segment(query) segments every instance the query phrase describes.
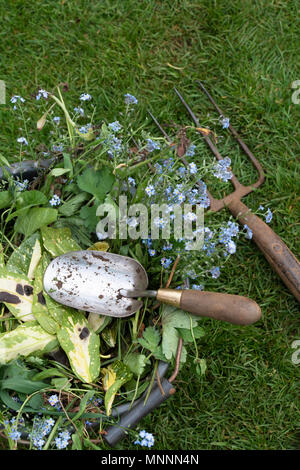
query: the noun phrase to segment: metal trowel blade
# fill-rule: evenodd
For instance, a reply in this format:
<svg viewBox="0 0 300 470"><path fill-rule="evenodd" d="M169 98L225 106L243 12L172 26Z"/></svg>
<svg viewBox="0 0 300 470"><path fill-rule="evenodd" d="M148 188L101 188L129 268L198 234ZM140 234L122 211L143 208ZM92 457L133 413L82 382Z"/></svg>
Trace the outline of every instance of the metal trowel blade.
<svg viewBox="0 0 300 470"><path fill-rule="evenodd" d="M56 301L62 304L76 309L114 317L126 317L131 315L141 308L143 302L136 299L121 296L120 290L147 290L148 282L147 274L141 264L131 258L116 254L91 250L85 250L66 253L53 259L45 271L43 282L45 291Z"/></svg>

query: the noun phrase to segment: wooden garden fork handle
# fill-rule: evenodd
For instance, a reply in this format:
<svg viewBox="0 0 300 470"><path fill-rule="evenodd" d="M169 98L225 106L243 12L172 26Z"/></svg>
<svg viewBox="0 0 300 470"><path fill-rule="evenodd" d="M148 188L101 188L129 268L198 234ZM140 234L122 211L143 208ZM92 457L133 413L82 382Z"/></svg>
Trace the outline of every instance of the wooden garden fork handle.
<svg viewBox="0 0 300 470"><path fill-rule="evenodd" d="M231 181L235 189L234 192L220 200L213 198L208 191L208 196L211 202L210 209L214 211L227 207L234 216L238 219L241 224L247 224L253 233L253 240L264 254L267 260L299 302L300 302L300 264L298 260L280 238L271 228L258 217L250 212L248 208L242 203L240 199L251 192L254 188L258 188L264 182L264 174L261 165L240 137L231 124L229 124L229 128L232 133L259 173L259 177L257 181L251 185L247 186L240 184L237 178L233 174ZM198 120L191 109L180 94L176 88L174 90L192 118L210 149L217 159L221 161L222 157L210 139L201 129ZM197 83L207 96L221 116L225 118L224 114L207 91L201 82L197 79Z"/></svg>
<svg viewBox="0 0 300 470"><path fill-rule="evenodd" d="M253 234L253 240L257 245L273 268L298 301L300 302L300 262L281 239L264 221L254 214L252 214L245 204L237 199L233 199L228 206L228 208L233 215L238 219L241 224L246 224L251 230Z"/></svg>

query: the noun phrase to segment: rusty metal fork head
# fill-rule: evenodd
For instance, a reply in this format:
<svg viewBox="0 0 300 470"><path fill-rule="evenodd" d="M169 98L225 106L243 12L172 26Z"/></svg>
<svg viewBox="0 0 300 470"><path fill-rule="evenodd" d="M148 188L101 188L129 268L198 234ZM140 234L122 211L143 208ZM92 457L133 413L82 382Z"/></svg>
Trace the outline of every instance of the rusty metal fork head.
<svg viewBox="0 0 300 470"><path fill-rule="evenodd" d="M244 196L248 194L260 186L264 182L265 178L262 166L254 156L248 147L243 141L230 123L229 126L229 130L238 142L240 146L258 172L259 177L256 182L247 186L242 185L238 180L234 174L230 180L234 187L234 191L230 194L221 199L214 198L208 191L207 193L210 200L210 210L215 211L221 210L224 207L229 205L233 200L239 200ZM174 88L177 95L188 112L197 127L197 131L202 135L207 145L218 160L222 160L223 158L209 136L200 125L198 120L193 112L178 90ZM201 82L197 80L197 83L209 99L221 117L225 118L224 114L207 91ZM183 164L187 163L183 158ZM159 125L165 136L166 134ZM155 118L153 119L158 124Z"/></svg>

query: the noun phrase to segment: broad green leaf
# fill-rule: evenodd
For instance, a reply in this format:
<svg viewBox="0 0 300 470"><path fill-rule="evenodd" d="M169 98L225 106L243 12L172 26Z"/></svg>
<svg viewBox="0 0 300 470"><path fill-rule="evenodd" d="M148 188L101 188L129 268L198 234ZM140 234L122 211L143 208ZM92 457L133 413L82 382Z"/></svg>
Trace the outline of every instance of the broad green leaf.
<svg viewBox="0 0 300 470"><path fill-rule="evenodd" d="M48 200L45 195L41 192L36 190L28 191L21 192L16 201L16 206L17 210L10 214L8 216L6 220L9 221L16 217L20 216L26 212L29 208L40 205L44 205L48 203Z"/></svg>
<svg viewBox="0 0 300 470"><path fill-rule="evenodd" d="M174 328L169 326L163 329L162 346L162 351L168 361L172 359L172 357L176 357L179 335L178 331Z"/></svg>
<svg viewBox="0 0 300 470"><path fill-rule="evenodd" d="M69 173L70 171L69 169L59 168L55 168L50 172L50 176L51 175L55 177L58 177L63 175L64 174Z"/></svg>
<svg viewBox="0 0 300 470"><path fill-rule="evenodd" d="M73 443L72 446L72 450L82 450L82 443L80 438L78 434L77 433L73 433L72 435L72 439Z"/></svg>
<svg viewBox="0 0 300 470"><path fill-rule="evenodd" d="M71 232L69 228L65 227L63 228L43 227L41 230L43 241L44 248L53 256L56 257L68 252L81 250L81 247L77 243L71 236Z"/></svg>
<svg viewBox="0 0 300 470"><path fill-rule="evenodd" d="M77 311L71 314L63 313L62 321L62 325L57 335L60 345L67 355L68 357L73 371L79 379L86 383L90 383L97 379L100 372L100 343L99 336L92 331L83 313Z"/></svg>
<svg viewBox="0 0 300 470"><path fill-rule="evenodd" d="M66 378L66 375L61 371L56 368L49 368L36 374L32 377L32 381L42 381L50 377L61 377Z"/></svg>
<svg viewBox="0 0 300 470"><path fill-rule="evenodd" d="M9 207L12 201L12 197L9 191L1 191L0 194L0 209L3 209Z"/></svg>
<svg viewBox="0 0 300 470"><path fill-rule="evenodd" d="M85 192L81 192L62 204L58 209L59 213L60 213L68 217L69 217L75 214L79 209L84 201L86 201L90 196Z"/></svg>
<svg viewBox="0 0 300 470"><path fill-rule="evenodd" d="M57 210L52 208L45 208L35 207L28 210L17 218L15 225L15 231L22 234L26 237L28 237L40 228L48 225L56 221L57 217Z"/></svg>
<svg viewBox="0 0 300 470"><path fill-rule="evenodd" d="M124 362L128 367L134 375L139 376L137 375L142 375L148 362L146 356L142 354L133 352L125 356L124 361Z"/></svg>
<svg viewBox="0 0 300 470"><path fill-rule="evenodd" d="M69 177L72 178L73 176L73 166L71 158L69 154L65 153L63 153L63 156L64 168L69 170Z"/></svg>
<svg viewBox="0 0 300 470"><path fill-rule="evenodd" d="M87 230L91 233L91 232L95 232L97 224L99 220L99 219L96 215L96 213L98 205L94 204L93 206L85 206L81 208L80 212L80 216L82 219Z"/></svg>
<svg viewBox="0 0 300 470"><path fill-rule="evenodd" d="M0 271L0 302L4 303L12 314L18 319L24 321L31 321L35 319L32 313L33 291L33 285L26 276L21 276L18 274L6 272L8 271L2 268Z"/></svg>
<svg viewBox="0 0 300 470"><path fill-rule="evenodd" d="M80 189L89 193L96 197L100 202L103 202L106 194L110 191L115 180L115 178L112 173L107 167L100 170L94 170L93 168L89 168L85 169L83 173L77 177L77 183Z"/></svg>
<svg viewBox="0 0 300 470"><path fill-rule="evenodd" d="M138 341L141 345L141 346L155 354L155 353L159 351L159 344L161 340L160 334L158 330L154 327L153 326L149 326L144 330L142 338L139 338Z"/></svg>
<svg viewBox="0 0 300 470"><path fill-rule="evenodd" d="M18 210L27 207L38 205L43 205L48 203L48 199L47 198L41 191L36 190L33 190L29 191L24 191L19 193L16 202L16 207Z"/></svg>
<svg viewBox="0 0 300 470"><path fill-rule="evenodd" d="M177 329L184 342L185 343L194 341L193 340L193 335L196 340L197 339L203 337L205 334L203 327L197 326L193 328L193 330L190 329L180 328Z"/></svg>
<svg viewBox="0 0 300 470"><path fill-rule="evenodd" d="M43 354L54 350L58 345L56 337L47 333L35 320L18 326L13 330L5 333L0 336L0 363L4 364L21 356L25 357L32 353L39 354Z"/></svg>
<svg viewBox="0 0 300 470"><path fill-rule="evenodd" d="M14 250L7 262L7 270L10 272L19 273L19 274L27 276L32 258L35 245L36 241L40 239L39 233L37 232L22 242L19 247Z"/></svg>
<svg viewBox="0 0 300 470"><path fill-rule="evenodd" d="M185 329L189 329L193 328L197 325L197 321L194 317L187 313L175 307L168 305L164 305L162 313L162 352L168 361L172 359L172 358L176 357L179 337L179 333L178 329L182 328Z"/></svg>
<svg viewBox="0 0 300 470"><path fill-rule="evenodd" d="M11 166L7 159L6 158L1 152L0 154L0 162L6 166L9 167Z"/></svg>

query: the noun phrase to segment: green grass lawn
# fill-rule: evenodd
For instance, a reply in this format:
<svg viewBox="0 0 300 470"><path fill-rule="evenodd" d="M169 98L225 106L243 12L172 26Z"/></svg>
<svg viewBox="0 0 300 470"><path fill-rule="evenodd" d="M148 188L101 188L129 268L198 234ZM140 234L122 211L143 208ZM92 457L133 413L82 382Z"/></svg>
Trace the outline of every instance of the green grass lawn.
<svg viewBox="0 0 300 470"><path fill-rule="evenodd" d="M192 124L173 90L174 85L183 93L204 125L212 108L194 82L196 78L204 82L265 169L266 181L263 186L242 201L255 210L260 203L273 211L272 227L294 253L299 255L299 118L300 106L292 102L292 83L300 78L298 1L268 0L210 0L151 0L53 1L33 2L17 0L8 3L0 0L2 14L0 36L2 53L0 59L0 79L7 83L7 105L0 105L0 151L10 162L18 159L17 140L20 124L9 110L9 98L16 94L30 99L39 88L52 89L60 83L69 83L68 102L74 103L82 92L90 93L97 108L97 119L118 119L124 93L131 93L139 99L138 121L146 120L148 107L162 123ZM206 319L202 321L207 335L198 342L199 356L207 360L207 372L201 379L192 372L192 359L181 369L176 381L176 394L141 422L141 427L156 435L155 449L299 449L299 366L292 363L292 342L299 338L299 304L273 271L254 243L241 241L236 255L232 257L219 279L210 281L205 288L252 297L261 306L263 317L257 324L247 327L232 326ZM230 150L234 170L244 183L255 181L255 173L232 141L219 144L220 153ZM136 448L127 437L119 444L118 449ZM26 125L33 127L40 116L32 114ZM149 120L153 134L160 133ZM209 158L210 154L205 149L204 156Z"/></svg>

